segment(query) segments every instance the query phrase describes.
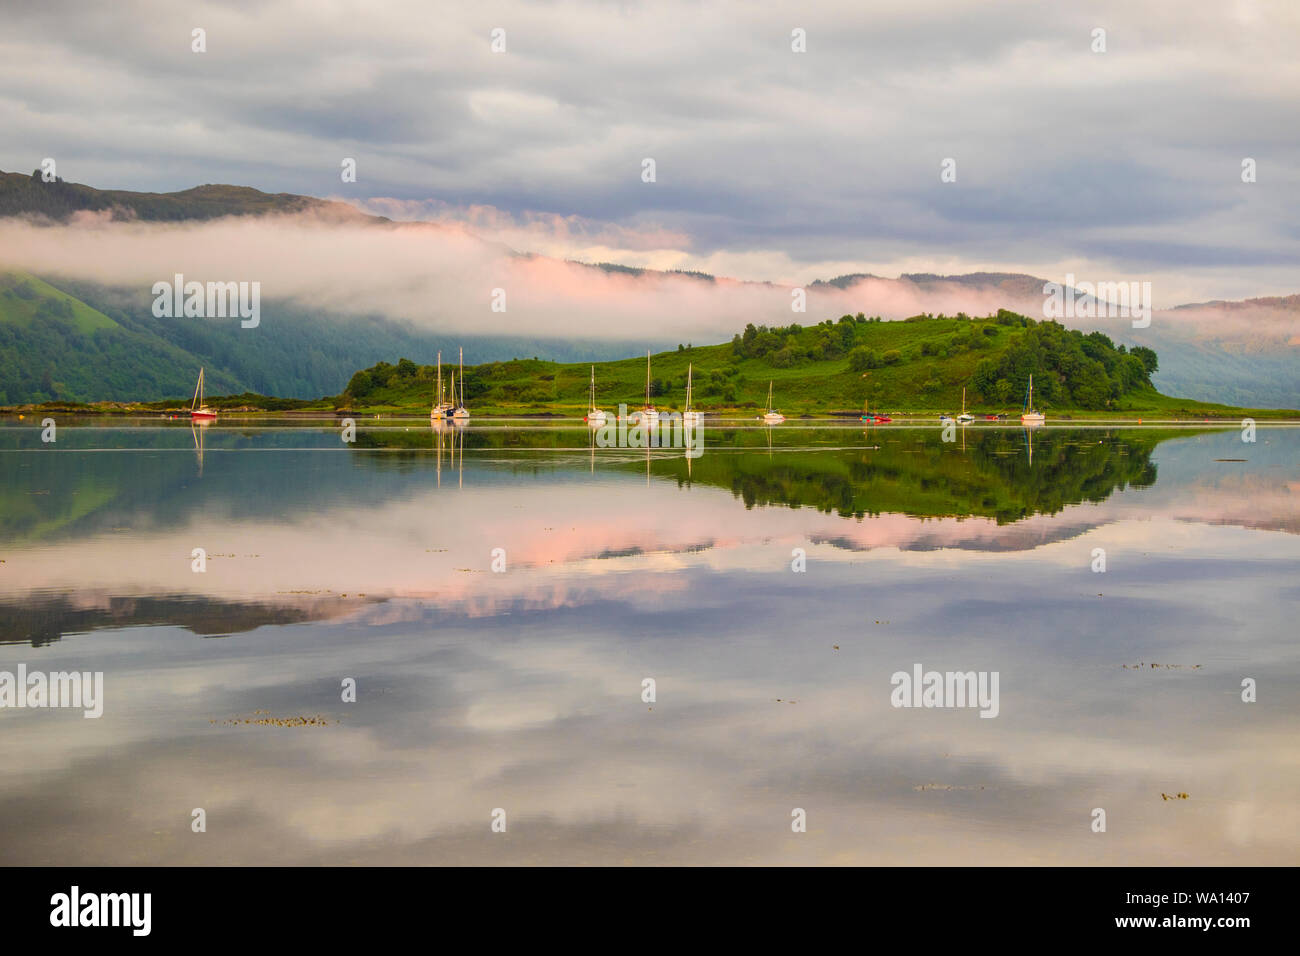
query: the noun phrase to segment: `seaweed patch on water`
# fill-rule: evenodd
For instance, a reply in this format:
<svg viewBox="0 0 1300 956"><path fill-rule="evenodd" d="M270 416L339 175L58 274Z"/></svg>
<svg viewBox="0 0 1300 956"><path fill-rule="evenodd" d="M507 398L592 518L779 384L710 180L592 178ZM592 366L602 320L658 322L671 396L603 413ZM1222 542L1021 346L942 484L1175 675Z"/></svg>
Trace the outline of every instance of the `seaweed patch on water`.
<svg viewBox="0 0 1300 956"><path fill-rule="evenodd" d="M1126 664L1121 665L1123 669L1127 669L1138 670L1146 668L1155 669L1159 668L1172 669L1199 669L1203 666L1200 664L1191 665L1187 664L1166 664L1140 662L1132 665Z"/></svg>
<svg viewBox="0 0 1300 956"><path fill-rule="evenodd" d="M272 716L269 711L257 710L250 715L219 720L214 718L209 720L210 724L221 726L270 726L287 728L302 727L321 727L333 725L339 722L319 715L300 715L285 717Z"/></svg>

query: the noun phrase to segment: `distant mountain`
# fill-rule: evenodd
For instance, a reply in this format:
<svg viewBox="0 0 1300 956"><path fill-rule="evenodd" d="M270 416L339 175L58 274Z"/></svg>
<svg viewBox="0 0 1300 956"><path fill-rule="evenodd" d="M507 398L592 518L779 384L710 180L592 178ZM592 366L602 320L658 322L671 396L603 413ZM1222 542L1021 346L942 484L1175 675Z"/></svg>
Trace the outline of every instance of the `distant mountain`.
<svg viewBox="0 0 1300 956"><path fill-rule="evenodd" d="M340 221L360 221L387 222L383 217L370 216L345 203L286 193L270 194L248 187L228 185L205 185L174 193L149 193L118 190L100 190L86 185L62 181L44 182L38 171L28 175L0 171L0 216L37 215L57 221L66 221L78 212L108 212L116 217L155 221L201 220L234 215L313 212Z"/></svg>

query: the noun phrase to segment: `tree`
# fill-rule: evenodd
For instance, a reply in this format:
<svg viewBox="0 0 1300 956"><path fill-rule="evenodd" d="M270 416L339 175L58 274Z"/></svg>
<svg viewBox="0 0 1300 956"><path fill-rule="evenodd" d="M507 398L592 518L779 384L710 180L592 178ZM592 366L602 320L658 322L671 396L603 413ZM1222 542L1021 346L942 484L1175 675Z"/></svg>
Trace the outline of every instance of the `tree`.
<svg viewBox="0 0 1300 956"><path fill-rule="evenodd" d="M1157 353L1153 350L1144 346L1135 346L1130 351L1131 355L1138 358L1146 370L1148 376L1158 371L1158 360Z"/></svg>
<svg viewBox="0 0 1300 956"><path fill-rule="evenodd" d="M354 397L359 398L369 394L373 387L373 381L369 373L362 369L354 374L348 384L346 391Z"/></svg>
<svg viewBox="0 0 1300 956"><path fill-rule="evenodd" d="M849 365L851 370L858 372L878 368L883 364L875 351L864 346L860 346L851 350L849 354Z"/></svg>

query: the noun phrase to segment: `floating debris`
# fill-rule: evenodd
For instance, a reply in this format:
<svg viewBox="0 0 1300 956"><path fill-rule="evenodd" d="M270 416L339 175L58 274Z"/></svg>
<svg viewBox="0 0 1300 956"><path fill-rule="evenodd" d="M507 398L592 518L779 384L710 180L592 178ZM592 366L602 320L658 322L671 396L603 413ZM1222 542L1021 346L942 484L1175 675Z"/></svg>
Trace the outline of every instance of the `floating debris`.
<svg viewBox="0 0 1300 956"><path fill-rule="evenodd" d="M329 726L338 722L325 718L321 715L305 716L279 717L270 716L269 710L258 710L246 717L236 717L223 720L210 719L209 724L224 726L261 726L292 727L318 727Z"/></svg>
<svg viewBox="0 0 1300 956"><path fill-rule="evenodd" d="M1184 668L1193 669L1199 669L1203 666L1200 664L1193 665L1179 664L1161 664L1153 662L1148 665L1144 662L1140 662L1132 665L1126 664L1121 665L1123 669L1130 669L1139 670L1145 668L1157 669L1155 668L1176 669Z"/></svg>
<svg viewBox="0 0 1300 956"><path fill-rule="evenodd" d="M1189 795L1184 792L1180 792L1174 795L1167 794L1162 792L1161 795L1163 801L1182 799L1184 800L1189 799Z"/></svg>

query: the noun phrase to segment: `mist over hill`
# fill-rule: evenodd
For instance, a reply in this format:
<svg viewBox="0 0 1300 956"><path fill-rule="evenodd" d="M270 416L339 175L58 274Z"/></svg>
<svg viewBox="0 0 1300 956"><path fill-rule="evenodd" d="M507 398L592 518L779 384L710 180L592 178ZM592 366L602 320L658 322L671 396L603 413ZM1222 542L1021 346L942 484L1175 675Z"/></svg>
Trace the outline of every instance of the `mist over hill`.
<svg viewBox="0 0 1300 956"><path fill-rule="evenodd" d="M365 214L347 203L229 185L207 185L168 194L107 190L20 173L0 173L0 272L7 276L0 297L0 399L9 402L159 399L189 390L199 366L206 366L210 388L308 398L339 393L356 369L401 356L424 365L463 346L471 364L534 357L561 362L603 361L686 344L720 343L749 323L779 327L792 321L790 285L737 280L690 270L653 270L606 262L575 262L519 251L444 223L402 222ZM1215 301L1155 311L1149 328L1135 329L1127 318L1063 318L1066 327L1105 332L1116 344L1153 349L1161 358L1151 382L1166 394L1251 407L1300 408L1300 295L1234 301ZM860 313L895 320L918 314L989 315L1002 308L1041 318L1046 280L1021 273L978 272L961 275L908 273L892 279L856 272L808 283L805 324ZM154 317L148 287L181 261L190 272L264 276L263 321L255 335L221 319ZM488 308L489 295L497 287L510 290L510 312Z"/></svg>

